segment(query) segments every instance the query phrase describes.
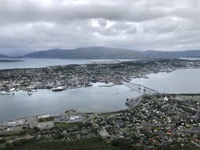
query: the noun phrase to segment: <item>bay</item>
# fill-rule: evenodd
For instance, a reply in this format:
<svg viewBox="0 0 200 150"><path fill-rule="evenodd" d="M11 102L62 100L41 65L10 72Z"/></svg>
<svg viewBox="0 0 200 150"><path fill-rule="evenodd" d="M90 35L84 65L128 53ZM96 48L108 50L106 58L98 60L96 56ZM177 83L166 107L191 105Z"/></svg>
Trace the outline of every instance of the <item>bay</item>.
<svg viewBox="0 0 200 150"><path fill-rule="evenodd" d="M53 92L50 90L38 90L38 92L33 92L32 96L28 96L27 92L21 91L15 92L15 95L10 95L0 96L0 121L2 121L30 116L45 114L49 114L62 113L70 109L74 109L80 112L105 112L116 111L121 110L126 108L125 104L126 98L131 97L139 97L140 93L133 91L127 87L123 85L116 85L112 87L99 87L99 84L94 84L93 87L82 88L74 89L67 90L59 92Z"/></svg>
<svg viewBox="0 0 200 150"><path fill-rule="evenodd" d="M99 82L91 87L86 88L70 89L60 92L53 92L50 90L38 90L38 92L34 92L32 96L28 96L27 92L21 91L15 92L15 95L8 95L0 96L0 121L2 121L19 118L37 115L45 114L49 114L62 113L70 109L75 109L81 112L105 112L116 111L127 108L125 107L126 98L131 97L137 97L142 94L127 87L123 85L116 85L112 87L99 87ZM130 82L141 84L156 90L162 93L200 93L200 69L187 69L183 70L176 70L170 73L163 72L155 74L148 75L149 79L134 79ZM89 60L85 61L81 60L80 64L88 63L94 63ZM37 60L30 59L27 61L35 61L35 64L31 66L34 68L37 63ZM43 66L51 65L48 60ZM39 64L45 63L45 60L39 60ZM19 67L24 68L24 66L19 65ZM25 65L28 69L30 64L29 65ZM76 64L79 63L76 59ZM66 60L60 60L61 62ZM98 64L99 60L96 60ZM72 60L70 63L74 63ZM61 65L60 61L58 65ZM42 65L39 66L42 67Z"/></svg>

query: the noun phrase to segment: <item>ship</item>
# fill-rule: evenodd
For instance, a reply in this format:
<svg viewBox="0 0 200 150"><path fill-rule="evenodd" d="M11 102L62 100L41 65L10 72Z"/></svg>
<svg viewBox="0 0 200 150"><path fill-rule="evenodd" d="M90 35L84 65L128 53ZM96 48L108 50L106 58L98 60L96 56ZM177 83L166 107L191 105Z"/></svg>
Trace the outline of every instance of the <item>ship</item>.
<svg viewBox="0 0 200 150"><path fill-rule="evenodd" d="M16 90L15 88L12 88L8 91L11 92L12 92Z"/></svg>
<svg viewBox="0 0 200 150"><path fill-rule="evenodd" d="M59 86L58 87L54 87L53 86L52 91L63 91L65 89L64 86Z"/></svg>

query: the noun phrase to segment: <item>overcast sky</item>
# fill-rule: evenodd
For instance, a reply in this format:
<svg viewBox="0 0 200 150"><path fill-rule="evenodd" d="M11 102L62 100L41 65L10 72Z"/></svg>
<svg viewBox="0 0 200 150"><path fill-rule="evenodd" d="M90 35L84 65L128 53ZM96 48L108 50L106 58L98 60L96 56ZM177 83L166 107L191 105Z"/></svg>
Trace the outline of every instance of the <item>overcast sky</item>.
<svg viewBox="0 0 200 150"><path fill-rule="evenodd" d="M0 53L12 55L17 55L34 51L58 48L72 48L92 46L102 46L127 48L135 50L179 50L200 49L200 0L114 0L31 0L0 0Z"/></svg>

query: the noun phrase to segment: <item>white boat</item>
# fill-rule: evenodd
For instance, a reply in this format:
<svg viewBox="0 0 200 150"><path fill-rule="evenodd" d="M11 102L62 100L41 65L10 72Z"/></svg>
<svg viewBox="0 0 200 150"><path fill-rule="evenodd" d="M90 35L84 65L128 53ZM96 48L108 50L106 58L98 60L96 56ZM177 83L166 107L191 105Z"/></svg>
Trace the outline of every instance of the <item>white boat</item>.
<svg viewBox="0 0 200 150"><path fill-rule="evenodd" d="M8 91L11 92L15 91L15 88L12 88Z"/></svg>
<svg viewBox="0 0 200 150"><path fill-rule="evenodd" d="M59 86L58 87L54 87L53 86L52 91L63 91L65 89L64 86Z"/></svg>

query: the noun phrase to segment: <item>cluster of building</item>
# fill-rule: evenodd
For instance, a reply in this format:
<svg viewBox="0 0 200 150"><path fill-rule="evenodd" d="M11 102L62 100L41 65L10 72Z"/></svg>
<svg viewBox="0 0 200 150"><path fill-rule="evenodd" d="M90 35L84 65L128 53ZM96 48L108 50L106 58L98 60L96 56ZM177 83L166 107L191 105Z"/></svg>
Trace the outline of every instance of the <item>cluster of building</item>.
<svg viewBox="0 0 200 150"><path fill-rule="evenodd" d="M3 137L8 142L13 142L26 139L31 140L39 139L43 141L54 140L75 141L100 136L105 139L111 140L122 139L135 146L144 146L147 148L157 148L160 146L168 146L172 147L177 145L182 146L188 145L200 148L200 96L170 95L155 94L151 95L144 95L136 99L131 99L127 100L129 108L123 111L107 113L102 113L80 114L73 110L65 112L64 114L50 115L45 115L15 120L15 121L4 122L0 123L0 137ZM29 130L34 130L34 132L29 132Z"/></svg>
<svg viewBox="0 0 200 150"><path fill-rule="evenodd" d="M51 115L45 115L14 120L0 123L0 141L3 140L8 143L27 139L32 140L39 139L43 141L54 140L74 141L94 137L101 137L109 140L122 139L135 146L144 146L148 148L156 148L160 146L172 146L179 145L183 146L190 145L200 148L200 96L182 95L169 95L156 93L152 95L144 95L136 99L127 99L128 109L122 111L110 113L103 113L81 114L74 111L68 111L63 114ZM0 71L0 90L4 91L8 91L14 88L19 89L28 90L44 88L50 89L56 86L64 86L68 88L87 86L90 86L90 83L101 82L111 82L115 84L120 84L124 81L128 81L137 77L144 77L148 74L163 71L171 71L180 68L187 68L200 67L200 61L172 60L138 60L140 61L128 62L124 62L116 64L96 64L78 65L56 66L44 68L28 69L16 69Z"/></svg>
<svg viewBox="0 0 200 150"><path fill-rule="evenodd" d="M12 142L20 140L27 139L27 135L29 140L31 135L32 139L42 135L39 133L42 133L47 130L49 130L57 126L56 122L57 123L73 123L80 122L86 119L86 116L75 112L76 113L71 114L67 113L61 114L48 115L44 115L32 117L23 118L10 121L1 122L0 124L0 139L2 139L1 137L5 137L6 141L8 142ZM39 132L35 132L34 136L31 134L30 136L26 131L31 129L33 129Z"/></svg>
<svg viewBox="0 0 200 150"><path fill-rule="evenodd" d="M182 145L180 146L192 145L200 148L200 111L199 102L200 104L199 95L196 100L191 97L185 97L183 98L172 95L166 96L161 95L146 95L142 96L139 104L135 105L130 105L129 109L115 115L109 115L105 117L100 117L93 121L99 128L103 128L104 132L104 138L110 138L112 139L121 138L126 140L130 143L136 146L147 146L155 148L159 146L169 146ZM136 101L133 98L132 101Z"/></svg>
<svg viewBox="0 0 200 150"><path fill-rule="evenodd" d="M90 83L100 82L104 82L106 83L111 82L115 84L121 84L122 81L129 81L134 78L146 77L147 74L160 72L165 71L167 72L182 68L189 68L200 67L200 61L196 60L197 61L187 60L171 60L165 59L167 60L142 60L127 62L123 62L111 64L95 64L77 65L55 66L43 68L16 69L2 70L0 72L0 91L8 91L15 88L16 89L28 90L37 89L51 89L55 87L61 86L67 88L85 87L93 85Z"/></svg>

